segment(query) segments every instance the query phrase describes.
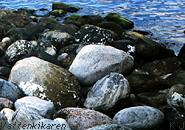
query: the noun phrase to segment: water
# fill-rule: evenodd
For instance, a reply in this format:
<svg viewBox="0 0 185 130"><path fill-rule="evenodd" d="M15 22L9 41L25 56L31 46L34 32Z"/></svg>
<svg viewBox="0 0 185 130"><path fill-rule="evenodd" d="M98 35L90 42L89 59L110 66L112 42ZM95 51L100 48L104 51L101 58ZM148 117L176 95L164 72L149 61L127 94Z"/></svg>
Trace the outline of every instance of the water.
<svg viewBox="0 0 185 130"><path fill-rule="evenodd" d="M185 42L185 36L184 32L185 28L185 0L0 0L0 8L5 9L16 9L24 7L37 9L44 8L51 9L51 4L53 1L57 2L61 1L67 3L73 4L84 8L78 12L81 14L100 14L104 15L110 12L116 12L129 19L135 22L135 29L147 30L152 32L155 39L159 39L163 42L167 44L169 48L172 48L177 53L181 47Z"/></svg>

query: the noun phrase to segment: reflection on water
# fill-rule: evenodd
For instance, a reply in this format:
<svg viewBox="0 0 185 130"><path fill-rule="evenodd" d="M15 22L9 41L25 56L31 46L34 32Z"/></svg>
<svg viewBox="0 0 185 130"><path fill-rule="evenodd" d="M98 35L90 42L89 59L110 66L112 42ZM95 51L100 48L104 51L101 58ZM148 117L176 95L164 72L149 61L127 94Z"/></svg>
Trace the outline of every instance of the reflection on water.
<svg viewBox="0 0 185 130"><path fill-rule="evenodd" d="M137 29L141 29L148 30L152 32L154 37L162 39L163 42L175 43L175 45L173 44L169 44L169 47L175 49L173 50L178 51L181 46L181 45L185 43L185 36L183 32L184 29L185 31L185 0L0 0L0 8L6 8L15 9L23 7L34 8L36 9L41 8L45 8L50 9L52 1L62 1L68 3L70 3L76 5L81 6L83 9L79 11L79 13L84 14L105 14L109 12L117 12L126 17L134 21L135 25Z"/></svg>

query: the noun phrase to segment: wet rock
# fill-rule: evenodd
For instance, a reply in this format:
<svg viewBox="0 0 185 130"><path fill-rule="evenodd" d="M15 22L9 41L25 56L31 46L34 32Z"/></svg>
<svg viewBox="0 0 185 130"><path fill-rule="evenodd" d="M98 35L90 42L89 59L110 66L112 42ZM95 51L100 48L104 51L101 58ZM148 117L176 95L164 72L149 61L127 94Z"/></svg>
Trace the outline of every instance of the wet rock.
<svg viewBox="0 0 185 130"><path fill-rule="evenodd" d="M98 26L102 28L110 30L116 33L120 36L122 35L122 34L125 30L118 24L114 22L107 22L105 21L98 24Z"/></svg>
<svg viewBox="0 0 185 130"><path fill-rule="evenodd" d="M153 92L144 92L137 95L136 98L137 101L141 103L139 104L143 104L151 106L158 108L161 106L166 105L166 97L168 93L169 90L167 89L163 90L161 90Z"/></svg>
<svg viewBox="0 0 185 130"><path fill-rule="evenodd" d="M13 102L8 99L4 98L0 98L0 110L2 110L4 108L13 108Z"/></svg>
<svg viewBox="0 0 185 130"><path fill-rule="evenodd" d="M10 100L14 102L15 101L21 97L23 96L23 92L21 91L19 87L8 81L1 79L0 80L0 97L9 99Z"/></svg>
<svg viewBox="0 0 185 130"><path fill-rule="evenodd" d="M81 16L77 14L73 14L69 16L65 18L64 17L64 22L62 23L67 24L73 24L80 27L82 23L81 23L77 21L80 17Z"/></svg>
<svg viewBox="0 0 185 130"><path fill-rule="evenodd" d="M100 44L102 45L107 44L113 41L114 37L113 38L113 33L111 31L97 27L98 26L88 25L84 25L84 27L83 25L79 31L75 33L75 41L80 44L83 45L96 44Z"/></svg>
<svg viewBox="0 0 185 130"><path fill-rule="evenodd" d="M83 130L99 125L106 124L110 124L112 121L112 119L105 115L99 112L93 110L78 108L66 108L62 109L58 112L56 116L59 117L61 117L65 119L69 125L71 129L82 130Z"/></svg>
<svg viewBox="0 0 185 130"><path fill-rule="evenodd" d="M113 119L113 123L120 125L127 126L133 129L142 129L140 130L147 129L156 128L160 126L163 123L164 119L164 114L159 110L155 108L147 106L135 106L137 107L132 107L124 109L120 111L115 115Z"/></svg>
<svg viewBox="0 0 185 130"><path fill-rule="evenodd" d="M137 57L142 58L148 61L152 61L154 60L166 58L170 57L174 57L175 56L173 50L167 49L167 48L164 44L158 43L149 38L148 38L143 35L136 32L130 32L129 35L131 39L137 43L135 47L136 55ZM161 55L162 54L164 55Z"/></svg>
<svg viewBox="0 0 185 130"><path fill-rule="evenodd" d="M59 9L55 9L57 10L51 10L53 11L49 12L49 14L57 17L61 17L65 16L67 12L63 10Z"/></svg>
<svg viewBox="0 0 185 130"><path fill-rule="evenodd" d="M30 109L36 112L43 117L45 117L50 118L54 112L55 111L54 104L51 102L44 100L41 99L33 96L28 96L24 97L20 99L16 100L15 104L15 108L18 109L23 108Z"/></svg>
<svg viewBox="0 0 185 130"><path fill-rule="evenodd" d="M185 59L185 46L184 44L180 51L178 55L180 58Z"/></svg>
<svg viewBox="0 0 185 130"><path fill-rule="evenodd" d="M179 84L172 86L169 91L167 98L167 102L170 106L178 111L183 112L184 112L185 108L185 97L184 99L185 95L185 85Z"/></svg>
<svg viewBox="0 0 185 130"><path fill-rule="evenodd" d="M122 51L109 46L99 45L88 45L84 47L83 47L76 57L69 69L69 71L77 77L82 83L87 85L92 84L98 80L111 72L125 73L129 71L133 66L133 57L126 53Z"/></svg>
<svg viewBox="0 0 185 130"><path fill-rule="evenodd" d="M8 79L11 69L11 67L5 66L0 66L0 78L5 79L5 80Z"/></svg>
<svg viewBox="0 0 185 130"><path fill-rule="evenodd" d="M131 21L125 18L120 16L119 14L114 13L110 13L104 18L108 21L112 21L115 22L119 24L125 29L132 29L134 27L134 23Z"/></svg>
<svg viewBox="0 0 185 130"><path fill-rule="evenodd" d="M58 30L53 30L55 31L47 31L42 34L40 38L40 41L46 43L52 44L53 45L57 48L59 49L64 46L71 44L75 43L74 42L74 37L69 34L65 32L62 32Z"/></svg>
<svg viewBox="0 0 185 130"><path fill-rule="evenodd" d="M2 17L2 19L8 22L12 23L17 27L22 27L26 26L29 22L28 16L20 13L10 13L12 14L8 14Z"/></svg>
<svg viewBox="0 0 185 130"><path fill-rule="evenodd" d="M52 5L52 10L64 10L64 11L73 13L78 11L80 8L72 6L72 5L67 4L60 2L54 2Z"/></svg>
<svg viewBox="0 0 185 130"><path fill-rule="evenodd" d="M171 58L169 58L160 60L152 61L154 62L146 63L142 68L142 70L146 71L153 75L160 76L166 75L172 73L181 68L182 63L181 63L180 59L179 59L175 57Z"/></svg>
<svg viewBox="0 0 185 130"><path fill-rule="evenodd" d="M49 100L53 102L57 108L65 107L70 106L76 106L78 105L80 100L79 96L80 86L76 78L70 73L66 70L58 66L48 62L35 57L29 57L31 58L26 58L17 62L15 66L12 68L9 80L19 85L26 95L40 97L38 98Z"/></svg>
<svg viewBox="0 0 185 130"><path fill-rule="evenodd" d="M97 81L93 87L90 90L87 95L87 97L85 101L84 105L86 108L90 108L102 110L106 110L113 107L116 103L119 100L128 97L130 90L128 81L121 74L117 73L110 73L110 74Z"/></svg>
<svg viewBox="0 0 185 130"><path fill-rule="evenodd" d="M85 16L81 16L77 19L77 23L80 23L79 27L80 26L87 24L93 25L97 26L99 22L100 24L103 20L103 18L99 15L83 15Z"/></svg>

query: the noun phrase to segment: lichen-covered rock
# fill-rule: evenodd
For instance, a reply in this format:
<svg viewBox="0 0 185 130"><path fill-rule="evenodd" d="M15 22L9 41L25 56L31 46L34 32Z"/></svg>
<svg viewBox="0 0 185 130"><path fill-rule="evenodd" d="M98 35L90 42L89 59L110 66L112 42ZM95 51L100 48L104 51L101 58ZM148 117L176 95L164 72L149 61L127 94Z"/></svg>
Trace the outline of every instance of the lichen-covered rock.
<svg viewBox="0 0 185 130"><path fill-rule="evenodd" d="M4 108L13 108L13 102L8 99L4 98L1 98L0 96L0 110L2 110Z"/></svg>
<svg viewBox="0 0 185 130"><path fill-rule="evenodd" d="M138 106L134 107L126 108L120 111L115 115L113 119L113 123L124 126L127 126L133 129L147 129L156 128L160 126L163 123L164 119L164 114L159 110L155 108L147 106Z"/></svg>
<svg viewBox="0 0 185 130"><path fill-rule="evenodd" d="M67 12L61 9L55 9L54 11L53 9L50 13L49 11L49 14L54 16L59 17L65 16Z"/></svg>
<svg viewBox="0 0 185 130"><path fill-rule="evenodd" d="M104 18L108 21L112 21L115 22L119 24L125 29L132 29L134 27L134 23L131 21L125 18L120 16L119 14L114 13L110 13Z"/></svg>
<svg viewBox="0 0 185 130"><path fill-rule="evenodd" d="M79 95L80 88L78 80L70 73L66 70L58 66L48 62L35 57L29 57L31 58L26 58L17 62L13 67L10 75L9 80L19 85L26 95L39 97L39 98L43 99L50 100L58 107L77 106L80 100Z"/></svg>
<svg viewBox="0 0 185 130"><path fill-rule="evenodd" d="M8 62L13 63L14 63L22 58L26 55L36 50L38 46L38 43L35 41L28 41L24 40L21 40L14 42L11 46L10 45L6 51L6 58Z"/></svg>
<svg viewBox="0 0 185 130"><path fill-rule="evenodd" d="M58 112L57 112L56 116L59 117L64 118L67 122L69 125L71 129L80 130L84 130L98 125L107 124L111 124L112 120L112 119L105 115L99 112L92 110L88 109L76 108L69 108L71 107L62 109Z"/></svg>
<svg viewBox="0 0 185 130"><path fill-rule="evenodd" d="M44 117L51 118L52 114L54 114L54 109L55 111L54 104L52 102L46 101L36 97L32 96L28 96L24 97L20 99L16 100L15 104L15 108L18 109L22 108L31 109L36 112L40 115Z"/></svg>
<svg viewBox="0 0 185 130"><path fill-rule="evenodd" d="M20 88L14 84L5 80L1 79L0 80L0 97L6 98L14 102L15 101L24 95Z"/></svg>
<svg viewBox="0 0 185 130"><path fill-rule="evenodd" d="M119 99L122 99L128 97L130 90L128 81L121 74L117 73L110 73L110 74L97 81L93 87L92 87L88 93L87 97L84 104L85 107L90 108L97 109L106 110L113 107Z"/></svg>
<svg viewBox="0 0 185 130"><path fill-rule="evenodd" d="M59 31L55 30L53 31L47 31L42 34L40 38L41 41L45 43L48 43L53 45L57 48L59 49L64 46L71 44L73 44L74 40L74 37L69 34L65 32L62 32L58 30Z"/></svg>
<svg viewBox="0 0 185 130"><path fill-rule="evenodd" d="M79 31L75 33L75 41L80 44L83 45L96 44L101 45L108 44L113 41L114 37L113 36L113 32L112 32L109 30L103 29L99 27L92 25L84 25L84 27L83 25Z"/></svg>
<svg viewBox="0 0 185 130"><path fill-rule="evenodd" d="M171 87L167 96L167 103L173 108L174 108L179 111L183 112L185 109L185 85L181 84L176 84L178 85L175 85Z"/></svg>
<svg viewBox="0 0 185 130"><path fill-rule="evenodd" d="M88 45L84 47L83 47L76 57L69 69L69 71L75 75L81 82L88 85L88 84L92 84L98 80L111 72L125 73L129 71L133 67L134 61L133 57L129 55L129 54L125 52L114 48L109 46L99 45Z"/></svg>

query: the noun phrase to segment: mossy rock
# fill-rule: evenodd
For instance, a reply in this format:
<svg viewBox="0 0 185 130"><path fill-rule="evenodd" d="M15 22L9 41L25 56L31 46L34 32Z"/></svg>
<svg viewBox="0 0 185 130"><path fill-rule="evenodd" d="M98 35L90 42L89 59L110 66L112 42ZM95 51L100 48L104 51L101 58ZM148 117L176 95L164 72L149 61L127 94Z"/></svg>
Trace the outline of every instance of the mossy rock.
<svg viewBox="0 0 185 130"><path fill-rule="evenodd" d="M76 12L81 8L75 7L72 5L67 4L60 2L54 2L52 5L52 10L65 10L63 11L74 13L72 12Z"/></svg>
<svg viewBox="0 0 185 130"><path fill-rule="evenodd" d="M54 10L50 12L49 13L49 14L57 17L61 17L65 15L66 15L67 12L61 9L57 9L55 10Z"/></svg>
<svg viewBox="0 0 185 130"><path fill-rule="evenodd" d="M134 23L131 21L123 17L122 17L119 15L115 13L109 13L105 18L105 20L110 21L111 21L115 22L119 24L125 29L132 29L134 27Z"/></svg>

